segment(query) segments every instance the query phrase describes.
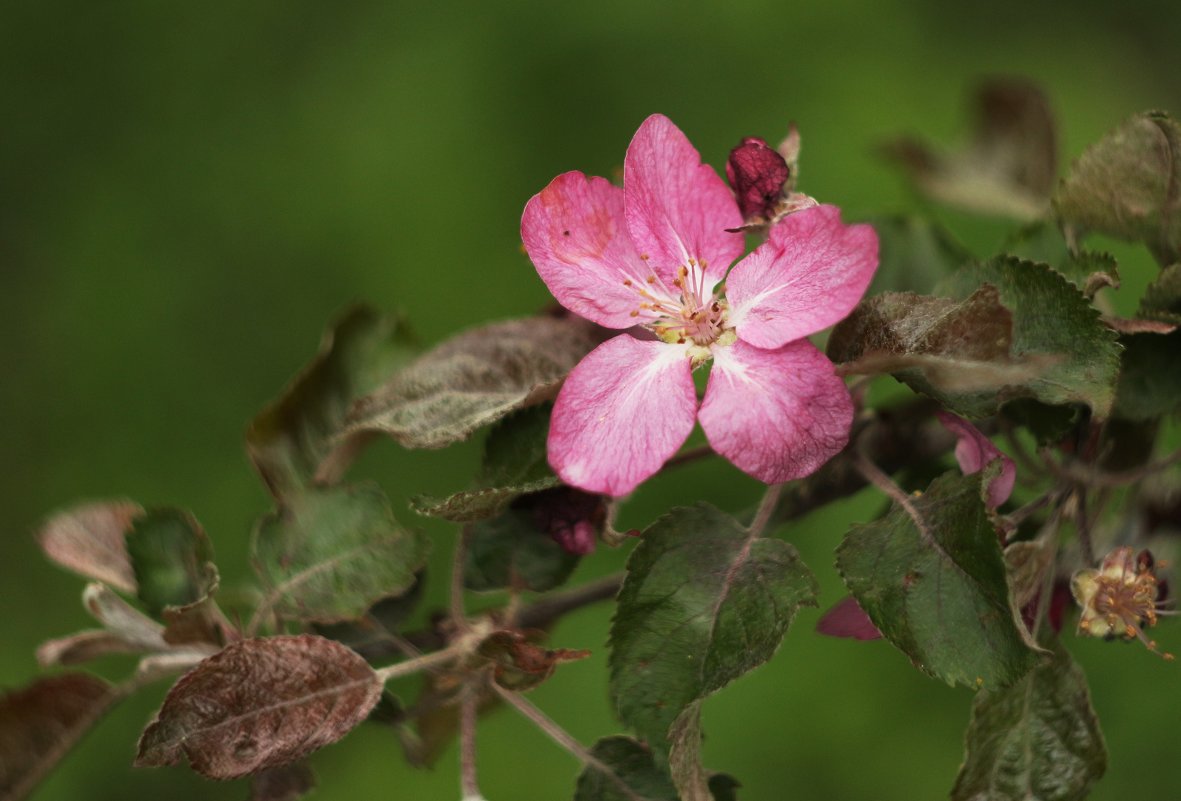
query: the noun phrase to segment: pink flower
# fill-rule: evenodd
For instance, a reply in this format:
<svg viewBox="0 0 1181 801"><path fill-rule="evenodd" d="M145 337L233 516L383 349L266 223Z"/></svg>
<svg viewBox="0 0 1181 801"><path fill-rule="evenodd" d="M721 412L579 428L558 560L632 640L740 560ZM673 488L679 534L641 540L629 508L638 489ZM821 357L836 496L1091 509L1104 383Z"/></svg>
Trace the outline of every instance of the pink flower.
<svg viewBox="0 0 1181 801"><path fill-rule="evenodd" d="M1002 460L999 473L991 480L987 489L987 506L991 509L995 509L1004 503L1010 496L1015 485L1016 469L1014 462L1004 454L978 429L965 419L940 409L936 415L945 428L957 437L955 455L961 471L965 475L971 475L979 471L996 459Z"/></svg>
<svg viewBox="0 0 1181 801"><path fill-rule="evenodd" d="M623 188L579 172L563 173L527 203L522 220L522 241L540 276L562 306L600 325L628 331L605 342L585 357L569 375L555 403L548 440L549 463L567 484L616 497L627 493L655 472L682 446L698 418L712 447L742 470L769 484L809 475L846 445L852 417L851 399L829 360L803 337L838 322L857 304L877 266L878 237L869 225L843 225L837 207L818 206L789 216L770 230L769 240L727 272L745 248L744 235L728 231L744 224L734 196L671 121L656 114L644 121L627 150ZM711 360L713 364L703 401L699 405L691 371Z"/></svg>

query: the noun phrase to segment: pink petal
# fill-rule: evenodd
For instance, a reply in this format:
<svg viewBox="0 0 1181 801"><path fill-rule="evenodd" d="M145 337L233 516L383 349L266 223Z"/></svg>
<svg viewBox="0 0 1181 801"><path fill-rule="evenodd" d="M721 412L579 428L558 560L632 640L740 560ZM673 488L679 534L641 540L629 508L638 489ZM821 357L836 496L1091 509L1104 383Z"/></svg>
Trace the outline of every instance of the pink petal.
<svg viewBox="0 0 1181 801"><path fill-rule="evenodd" d="M624 220L624 191L602 178L588 178L580 172L569 172L559 176L527 203L522 218L521 233L525 248L540 276L557 300L574 313L609 328L627 328L654 317L652 313L644 311L637 317L631 316L642 301L638 289L656 290L645 282L653 272L639 257L633 245Z"/></svg>
<svg viewBox="0 0 1181 801"><path fill-rule="evenodd" d="M652 115L640 126L628 149L625 162L626 219L634 242L640 253L649 256L654 270L670 284L681 265L690 269L692 286L700 286L703 280L690 259L705 263L704 294L708 293L725 275L731 263L741 255L745 247L744 235L725 230L740 227L744 222L733 195L721 178L707 165L701 163L700 155L680 130L666 116Z"/></svg>
<svg viewBox="0 0 1181 801"><path fill-rule="evenodd" d="M936 413L941 423L958 438L954 454L964 475L974 474L996 459L1002 459L1001 471L991 482L988 488L988 507L997 508L1007 500L1011 494L1015 483L1016 469L1014 462L999 450L987 437L968 421L956 415L941 410Z"/></svg>
<svg viewBox="0 0 1181 801"><path fill-rule="evenodd" d="M778 483L811 474L846 445L853 417L853 405L843 382L835 373L832 363L807 340L799 340L776 350L762 350L740 340L731 345L713 348L714 363L698 418L712 447L742 470L767 483Z"/></svg>
<svg viewBox="0 0 1181 801"><path fill-rule="evenodd" d="M569 375L555 403L548 440L548 455L551 466L567 484L592 492L616 496L627 494L656 471L679 449L693 428L697 402L687 345L672 345L659 341L641 341L622 334L602 344L585 357Z"/></svg>
<svg viewBox="0 0 1181 801"><path fill-rule="evenodd" d="M843 319L857 304L871 281L878 264L878 238L872 227L866 224L846 225L841 222L839 209L829 205L820 205L790 214L771 229L769 240L734 268L727 280L726 293L730 306L730 321L741 339L757 347L774 348L828 327Z"/></svg>
<svg viewBox="0 0 1181 801"><path fill-rule="evenodd" d="M850 638L864 641L881 639L883 635L851 595L836 604L823 614L816 626L816 632L830 636Z"/></svg>

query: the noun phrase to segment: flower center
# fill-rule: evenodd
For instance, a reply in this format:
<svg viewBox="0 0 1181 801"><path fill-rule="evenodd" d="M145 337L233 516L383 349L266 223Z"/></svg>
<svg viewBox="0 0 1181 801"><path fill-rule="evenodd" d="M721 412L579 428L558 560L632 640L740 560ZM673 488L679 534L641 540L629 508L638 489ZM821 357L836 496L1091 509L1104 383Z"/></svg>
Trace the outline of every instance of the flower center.
<svg viewBox="0 0 1181 801"><path fill-rule="evenodd" d="M691 343L705 348L719 340L727 330L728 306L724 299L712 293L707 296L704 290L705 265L690 258L690 263L695 269L692 275L698 280L692 280L687 266L681 266L673 283L677 297L654 275L649 276L646 283L651 286L660 283L663 297L656 296L646 287L635 287L643 299L633 317L645 312L658 315L642 324L665 342L679 344ZM634 286L629 280L626 285Z"/></svg>

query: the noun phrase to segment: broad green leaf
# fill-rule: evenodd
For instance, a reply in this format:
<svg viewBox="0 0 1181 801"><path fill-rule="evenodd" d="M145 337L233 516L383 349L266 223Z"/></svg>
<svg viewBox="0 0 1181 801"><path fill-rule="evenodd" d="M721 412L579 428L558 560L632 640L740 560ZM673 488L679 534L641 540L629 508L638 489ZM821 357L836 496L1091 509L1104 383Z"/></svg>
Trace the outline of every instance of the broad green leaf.
<svg viewBox="0 0 1181 801"><path fill-rule="evenodd" d="M217 589L218 574L213 562L212 544L200 525L192 515L182 510L164 508L150 510L134 520L132 527L126 536L126 543L136 580L138 596L152 616L161 617L167 607L184 607L202 602Z"/></svg>
<svg viewBox="0 0 1181 801"><path fill-rule="evenodd" d="M1006 689L981 691L974 700L971 720L966 736L966 756L952 793L952 801L1081 801L1106 770L1107 756L1103 738L1091 704L1085 676L1059 642L1055 645L1053 660L1031 671L1023 680Z"/></svg>
<svg viewBox="0 0 1181 801"><path fill-rule="evenodd" d="M1132 117L1084 152L1062 181L1053 199L1054 212L1069 235L1076 239L1091 230L1125 240L1143 242L1163 266L1177 262L1181 257L1181 197L1176 189L1181 179L1181 126L1162 112L1148 112Z"/></svg>
<svg viewBox="0 0 1181 801"><path fill-rule="evenodd" d="M520 411L498 422L486 439L481 469L473 488L444 498L420 496L411 501L414 509L421 514L461 522L471 522L491 517L502 511L514 500L522 495L554 488L560 485L560 481L549 467L546 457L546 441L552 408L548 403Z"/></svg>
<svg viewBox="0 0 1181 801"><path fill-rule="evenodd" d="M1044 359L1017 360L1011 356L1013 316L1001 303L996 288L985 284L963 301L906 293L886 293L863 300L850 315L833 329L826 350L842 374L867 374L890 373L914 389L937 399L950 409L969 417L985 416L994 410L998 390L1034 380L1044 366Z"/></svg>
<svg viewBox="0 0 1181 801"><path fill-rule="evenodd" d="M1181 325L1181 264L1173 264L1163 269L1157 277L1147 288L1140 304L1140 316Z"/></svg>
<svg viewBox="0 0 1181 801"><path fill-rule="evenodd" d="M1084 410L1081 405L1050 405L1031 398L1020 398L1005 403L1001 408L1001 413L1012 422L1027 429L1034 437L1039 445L1053 445L1058 443L1072 430L1078 425L1080 417Z"/></svg>
<svg viewBox="0 0 1181 801"><path fill-rule="evenodd" d="M365 719L382 694L383 682L363 658L337 642L309 635L241 640L196 665L173 685L154 721L145 729L139 743L135 766L177 765L185 757L193 769L211 779L233 779L289 764L340 738Z"/></svg>
<svg viewBox="0 0 1181 801"><path fill-rule="evenodd" d="M259 474L276 497L282 497L312 483L317 477L338 478L354 455L358 441L338 439L345 418L354 401L384 383L412 357L413 339L401 318L384 316L369 307L359 306L345 311L324 333L317 355L251 423L246 434L247 450Z"/></svg>
<svg viewBox="0 0 1181 801"><path fill-rule="evenodd" d="M1030 397L1051 405L1082 403L1089 405L1097 417L1104 418L1110 414L1118 371L1120 350L1116 334L1101 321L1098 312L1074 286L1048 266L1000 256L987 262L967 266L945 281L941 288L953 297L969 298L985 283L996 287L1002 304L1013 314L1012 353L1014 360L1038 363L1041 367L1036 376L1017 385L1006 387L994 400L1001 403L1018 397ZM978 406L983 414L990 405L985 397Z"/></svg>
<svg viewBox="0 0 1181 801"><path fill-rule="evenodd" d="M1178 411L1181 407L1181 331L1166 335L1147 333L1126 335L1120 338L1124 348L1115 405L1115 415L1134 421L1147 421Z"/></svg>
<svg viewBox="0 0 1181 801"><path fill-rule="evenodd" d="M1047 264L1074 284L1088 297L1092 297L1101 287L1119 287L1118 265L1114 257L1107 253L1091 251L1072 252L1061 232L1055 225L1045 221L1039 221L1021 229L1006 242L1001 251L1006 255L1029 261Z"/></svg>
<svg viewBox="0 0 1181 801"><path fill-rule="evenodd" d="M920 190L937 201L973 212L1002 215L1023 220L1035 219L1045 214L1057 169L1057 144L1054 118L1044 93L1030 83L1011 79L990 81L978 88L973 99L974 126L970 143L954 152L938 152L922 141L906 138L888 144L885 155L901 165Z"/></svg>
<svg viewBox="0 0 1181 801"><path fill-rule="evenodd" d="M0 694L0 797L8 801L18 801L28 796L38 784L122 695L103 680L85 673L62 673L37 679L25 687Z"/></svg>
<svg viewBox="0 0 1181 801"><path fill-rule="evenodd" d="M488 425L515 411L553 398L567 373L600 341L594 326L574 316L541 316L493 324L464 332L426 352L382 387L360 399L349 414L345 432L350 435L369 431L386 433L408 448L439 448L463 439L482 426Z"/></svg>
<svg viewBox="0 0 1181 801"><path fill-rule="evenodd" d="M893 216L868 220L877 232L880 244L879 265L867 294L871 297L887 291L929 293L938 281L972 259L972 255L941 226L925 218Z"/></svg>
<svg viewBox="0 0 1181 801"><path fill-rule="evenodd" d="M933 481L926 492L909 500L909 511L896 504L886 516L874 522L853 527L837 550L837 565L851 593L885 637L906 654L918 669L954 685L994 688L1012 684L1038 663L1039 657L1011 603L1005 565L998 539L981 495L981 472L966 477L951 471Z"/></svg>
<svg viewBox="0 0 1181 801"><path fill-rule="evenodd" d="M736 520L708 505L674 509L651 525L629 558L627 576L619 595L610 638L611 693L622 720L643 737L664 760L668 756L670 728L685 709L772 657L800 605L816 605L817 583L792 546L780 540L753 537Z"/></svg>
<svg viewBox="0 0 1181 801"><path fill-rule="evenodd" d="M472 524L464 576L465 587L472 590L483 591L510 588L543 592L563 584L577 566L580 557L567 551L539 527L531 509L513 507L495 518Z"/></svg>
<svg viewBox="0 0 1181 801"><path fill-rule="evenodd" d="M592 755L613 772L614 779L595 766L587 766L578 778L574 801L636 801L637 796L645 801L680 801L676 791L667 775L656 766L652 751L630 737L618 735L600 739L591 750ZM619 786L622 781L632 792L631 796Z"/></svg>
<svg viewBox="0 0 1181 801"><path fill-rule="evenodd" d="M430 543L422 533L406 529L397 522L385 494L374 484L367 484L311 489L291 497L283 508L261 520L255 532L251 559L268 592L265 602L281 617L328 623L358 618L378 600L407 592L427 558Z"/></svg>

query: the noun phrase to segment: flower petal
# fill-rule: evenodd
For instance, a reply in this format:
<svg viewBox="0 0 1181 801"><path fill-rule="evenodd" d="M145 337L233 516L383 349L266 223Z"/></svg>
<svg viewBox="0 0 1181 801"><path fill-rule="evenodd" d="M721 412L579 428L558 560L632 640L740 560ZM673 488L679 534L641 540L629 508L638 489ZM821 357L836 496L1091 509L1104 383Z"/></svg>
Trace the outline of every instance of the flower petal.
<svg viewBox="0 0 1181 801"><path fill-rule="evenodd" d="M561 174L527 203L522 217L521 234L525 248L540 276L556 299L572 312L606 327L623 329L656 316L644 310L636 317L631 316L642 301L638 289L654 290L645 281L653 273L639 257L633 245L624 220L624 191L601 177L589 178L578 171Z"/></svg>
<svg viewBox="0 0 1181 801"><path fill-rule="evenodd" d="M855 639L864 641L881 639L883 635L853 597L847 596L824 613L816 624L816 631L824 635Z"/></svg>
<svg viewBox="0 0 1181 801"><path fill-rule="evenodd" d="M991 508L997 508L1007 500L1011 494L1015 483L1016 471L1015 463L998 449L983 433L968 421L958 416L939 409L936 413L941 424L957 437L955 452L957 461L964 475L974 474L996 459L1002 460L1000 473L989 483L987 504Z"/></svg>
<svg viewBox="0 0 1181 801"><path fill-rule="evenodd" d="M744 235L725 231L740 227L744 221L731 191L710 166L701 163L700 155L680 130L666 116L654 115L644 121L629 145L625 162L626 220L633 240L640 253L649 256L654 270L670 285L680 267L687 266L691 273L691 286L701 286L706 296L724 276L731 263L741 255L745 247ZM706 264L704 285L690 258Z"/></svg>
<svg viewBox="0 0 1181 801"><path fill-rule="evenodd" d="M807 340L799 340L777 350L762 350L740 340L729 346L714 348L714 361L699 418L711 446L743 471L767 483L778 483L811 474L846 445L854 413L852 403L844 383L835 373L832 363Z"/></svg>
<svg viewBox="0 0 1181 801"><path fill-rule="evenodd" d="M569 375L554 405L547 445L550 465L567 484L592 492L618 496L626 494L655 472L679 449L693 428L697 402L687 345L672 345L657 341L641 341L622 334L597 347L581 361Z"/></svg>
<svg viewBox="0 0 1181 801"><path fill-rule="evenodd" d="M762 348L775 348L830 326L841 320L855 307L867 288L878 265L878 238L873 228L866 224L846 225L841 222L839 208L829 205L821 205L790 214L771 229L769 240L736 266L727 279L726 292L730 307L730 321L743 341Z"/></svg>

